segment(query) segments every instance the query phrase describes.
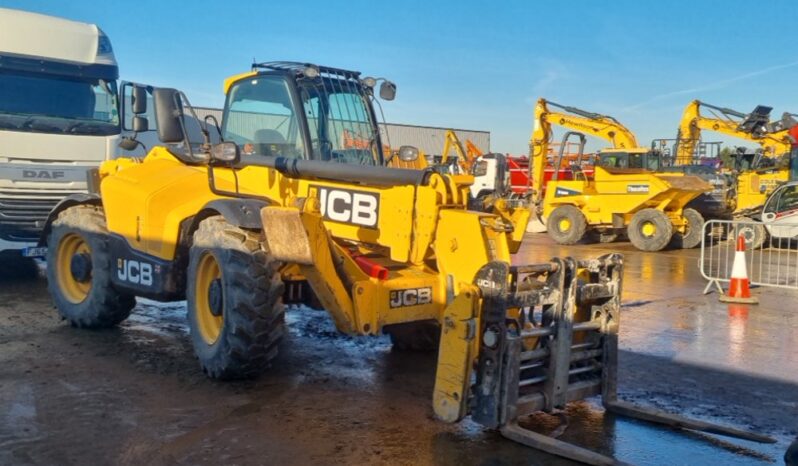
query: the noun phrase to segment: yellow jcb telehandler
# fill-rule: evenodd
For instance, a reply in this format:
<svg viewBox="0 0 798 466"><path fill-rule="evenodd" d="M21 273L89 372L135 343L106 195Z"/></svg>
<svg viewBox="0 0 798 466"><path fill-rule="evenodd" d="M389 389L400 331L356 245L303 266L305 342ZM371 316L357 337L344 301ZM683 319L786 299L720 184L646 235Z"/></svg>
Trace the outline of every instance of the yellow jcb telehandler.
<svg viewBox="0 0 798 466"><path fill-rule="evenodd" d="M532 412L561 410L568 402L599 394L608 410L656 422L763 441L766 437L638 408L617 399L616 381L623 260L617 253L590 260L558 259L535 265L512 265L507 223L495 215L467 210L467 185L460 187L448 173L387 167L373 106L376 82L353 71L291 62L256 63L251 71L228 79L220 143L211 146L206 127L201 141L192 140L187 129L185 96L173 89L152 89L160 145L143 158L110 160L90 175L91 193L68 198L54 209L46 224L48 286L59 313L75 327L110 327L126 319L137 296L165 301L186 299L191 342L202 369L209 377L227 379L260 374L276 355L283 330L283 303L301 303L326 309L339 331L352 335L390 334L396 347L439 347L433 402L436 417L454 423L468 416L518 442L589 464L612 464L615 459L521 428L516 420ZM370 144L345 149L341 136L344 129ZM378 94L387 101L393 99L395 86L385 80ZM419 151L403 146L396 156L411 162ZM135 119L145 118L140 104Z"/></svg>

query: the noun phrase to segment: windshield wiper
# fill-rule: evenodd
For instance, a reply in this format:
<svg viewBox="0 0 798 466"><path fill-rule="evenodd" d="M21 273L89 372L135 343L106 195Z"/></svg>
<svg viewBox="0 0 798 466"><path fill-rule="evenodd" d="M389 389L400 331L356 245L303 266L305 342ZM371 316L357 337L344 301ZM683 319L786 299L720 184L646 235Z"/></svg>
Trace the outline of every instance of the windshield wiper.
<svg viewBox="0 0 798 466"><path fill-rule="evenodd" d="M21 124L18 129L25 129L36 132L61 132L62 128L61 127L45 123L42 121L33 117L30 117Z"/></svg>
<svg viewBox="0 0 798 466"><path fill-rule="evenodd" d="M67 126L63 131L65 133L80 134L95 135L100 134L104 135L113 134L112 131L110 132L106 125L84 122L76 122Z"/></svg>
<svg viewBox="0 0 798 466"><path fill-rule="evenodd" d="M14 120L10 118L3 118L1 114L0 117L0 129L17 129L20 127L12 121Z"/></svg>

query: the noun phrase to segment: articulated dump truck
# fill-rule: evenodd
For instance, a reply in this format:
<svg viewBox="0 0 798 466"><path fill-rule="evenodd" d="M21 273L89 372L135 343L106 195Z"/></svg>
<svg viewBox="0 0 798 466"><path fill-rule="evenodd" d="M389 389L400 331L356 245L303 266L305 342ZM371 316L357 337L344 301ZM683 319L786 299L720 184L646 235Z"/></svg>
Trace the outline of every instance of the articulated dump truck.
<svg viewBox="0 0 798 466"><path fill-rule="evenodd" d="M373 105L376 81L351 71L298 63L283 62L255 64L252 71L226 80L225 118L219 132L223 142L211 146L207 127L200 142L188 137L185 96L173 89L152 89L160 144L144 158L107 161L91 177L92 193L66 199L52 212L46 226L49 288L60 314L76 327L110 327L127 318L138 296L165 301L186 299L191 339L202 369L211 378L230 379L260 374L276 355L284 327L283 304L296 302L327 310L339 331L352 335L390 334L396 347L438 347L438 362L433 399L434 412L441 421L456 422L467 416L513 440L559 455L594 464L613 464L613 459L520 427L517 420L533 411L557 411L572 401L600 394L607 409L657 422L764 440L756 435L637 408L617 399L616 382L623 260L617 253L591 259L556 258L541 264L512 265L511 255L518 247L511 224L497 215L468 210L468 184L433 170L392 168L384 156ZM353 149L342 144L344 130L371 143ZM384 81L378 94L387 101L394 97L395 85ZM410 162L419 152L404 146L396 155Z"/></svg>

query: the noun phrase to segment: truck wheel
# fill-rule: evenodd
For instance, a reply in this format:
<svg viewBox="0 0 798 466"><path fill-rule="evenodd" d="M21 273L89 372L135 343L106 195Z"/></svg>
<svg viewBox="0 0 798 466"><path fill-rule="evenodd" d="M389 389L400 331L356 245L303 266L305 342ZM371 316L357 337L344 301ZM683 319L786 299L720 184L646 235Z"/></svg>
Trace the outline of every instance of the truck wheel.
<svg viewBox="0 0 798 466"><path fill-rule="evenodd" d="M416 322L386 326L383 332L389 335L394 349L400 351L430 352L438 350L440 338L440 325L434 321L424 321L422 322Z"/></svg>
<svg viewBox="0 0 798 466"><path fill-rule="evenodd" d="M760 223L758 224L744 225L739 227L737 233L744 236L746 248L753 250L762 248L768 239L769 236L765 226ZM746 217L742 217L736 220L748 222L754 222L754 220ZM736 237L728 239L731 241L736 241Z"/></svg>
<svg viewBox="0 0 798 466"><path fill-rule="evenodd" d="M632 218L627 230L628 235L631 242L637 249L645 251L659 251L666 247L671 240L673 233L673 226L670 220L664 212L653 208L647 208L636 213Z"/></svg>
<svg viewBox="0 0 798 466"><path fill-rule="evenodd" d="M106 328L113 327L127 318L135 304L135 298L131 295L119 292L113 288L111 281L111 261L108 250L106 224L102 209L96 206L80 205L63 210L53 222L47 240L47 270L48 288L59 314L73 326L80 328Z"/></svg>
<svg viewBox="0 0 798 466"><path fill-rule="evenodd" d="M683 216L686 222L685 229L685 233L677 233L673 235L675 246L685 249L691 249L701 244L704 226L704 218L696 209L688 208L683 210Z"/></svg>
<svg viewBox="0 0 798 466"><path fill-rule="evenodd" d="M192 344L204 372L211 378L230 379L251 377L263 371L277 354L277 348L284 332L284 310L282 300L284 286L278 269L280 264L263 249L256 234L228 224L222 217L214 216L202 221L194 235L189 255L187 301L188 318Z"/></svg>
<svg viewBox="0 0 798 466"><path fill-rule="evenodd" d="M585 235L587 224L585 217L577 207L570 205L563 205L554 209L547 221L547 230L549 234L557 243L568 245L574 244L580 241Z"/></svg>

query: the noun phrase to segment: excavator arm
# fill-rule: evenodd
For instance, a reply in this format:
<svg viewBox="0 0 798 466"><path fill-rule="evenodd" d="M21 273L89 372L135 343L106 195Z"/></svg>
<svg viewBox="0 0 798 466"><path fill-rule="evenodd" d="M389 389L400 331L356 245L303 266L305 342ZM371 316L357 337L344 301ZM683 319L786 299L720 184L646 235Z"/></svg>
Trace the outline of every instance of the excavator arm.
<svg viewBox="0 0 798 466"><path fill-rule="evenodd" d="M716 132L729 136L758 144L763 150L765 156L774 157L791 151L791 143L788 129L772 132L767 131L767 117L770 111L770 107L759 107L749 115L727 108L714 106L695 100L686 105L679 127L677 138L676 165L691 164L696 146L700 142L702 129ZM701 114L701 108L708 108L714 115L710 117Z"/></svg>
<svg viewBox="0 0 798 466"><path fill-rule="evenodd" d="M606 140L611 143L614 149L629 149L638 148L636 138L632 132L613 117L551 102L542 98L537 101L534 114L534 124L530 146L530 163L532 187L535 201L539 201L542 194L542 188L544 181L544 172L548 148L551 138L551 125L555 124L579 132ZM550 111L549 107L557 109L562 111Z"/></svg>

